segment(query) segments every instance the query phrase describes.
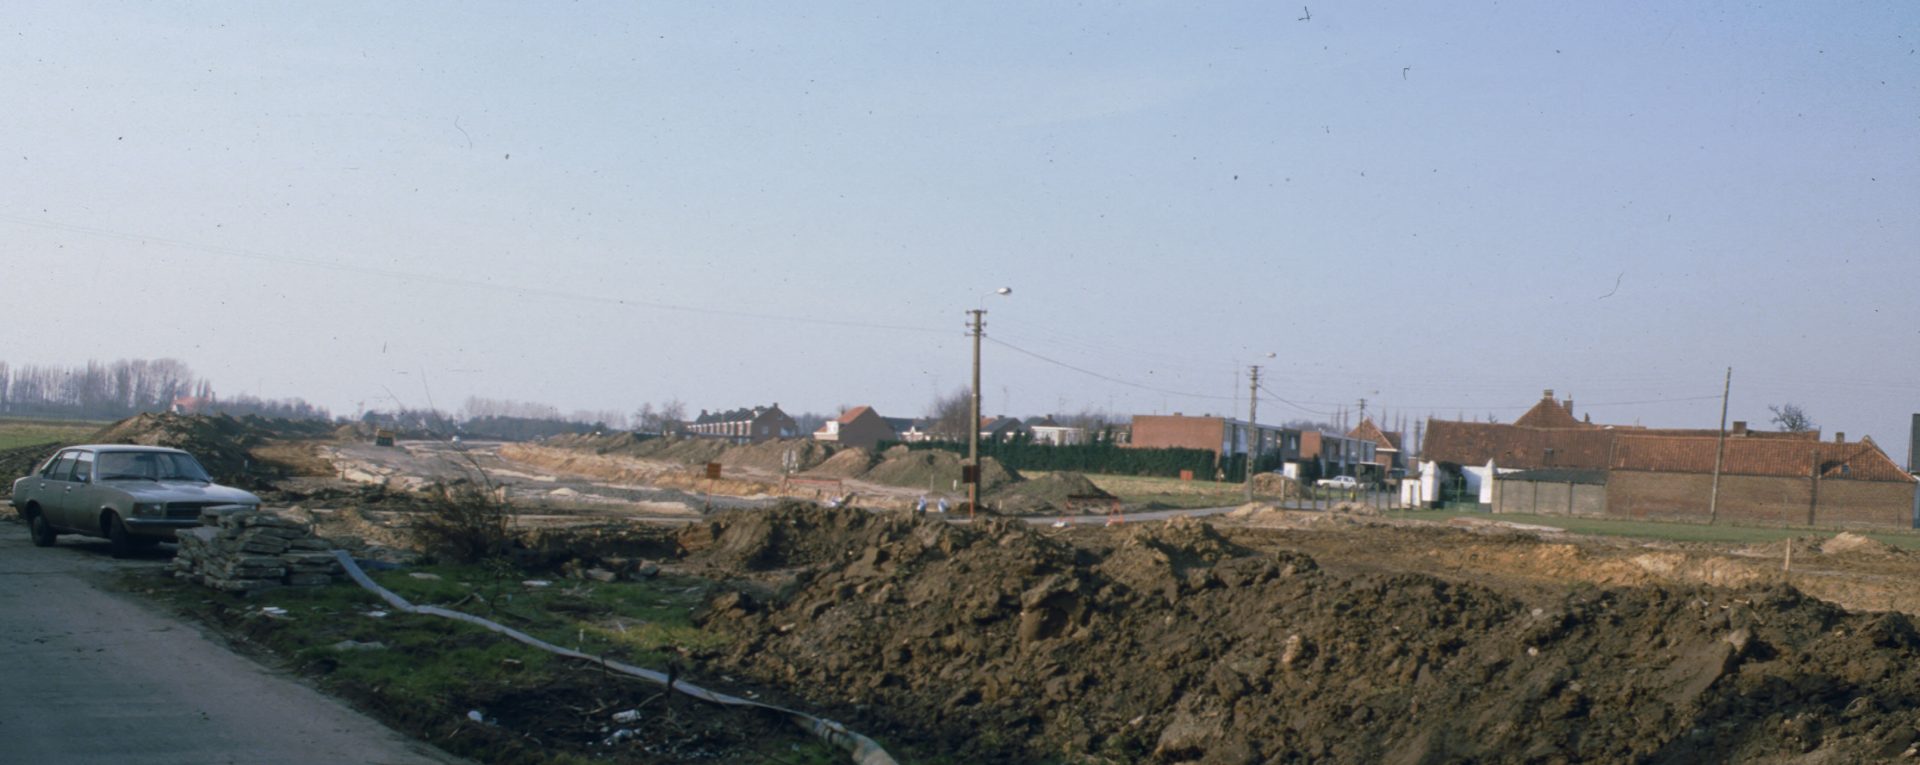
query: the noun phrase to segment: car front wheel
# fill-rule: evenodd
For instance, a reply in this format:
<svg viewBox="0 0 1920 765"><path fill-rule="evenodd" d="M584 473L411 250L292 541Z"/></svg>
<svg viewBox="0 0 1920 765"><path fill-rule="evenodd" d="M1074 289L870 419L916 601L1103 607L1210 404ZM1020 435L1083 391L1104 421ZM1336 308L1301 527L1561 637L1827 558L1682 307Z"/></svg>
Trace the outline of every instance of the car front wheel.
<svg viewBox="0 0 1920 765"><path fill-rule="evenodd" d="M106 525L111 554L116 558L127 558L138 548L138 543L116 513L108 513Z"/></svg>
<svg viewBox="0 0 1920 765"><path fill-rule="evenodd" d="M58 535L41 513L35 512L29 516L29 526L32 542L35 546L44 547L53 546L56 542Z"/></svg>

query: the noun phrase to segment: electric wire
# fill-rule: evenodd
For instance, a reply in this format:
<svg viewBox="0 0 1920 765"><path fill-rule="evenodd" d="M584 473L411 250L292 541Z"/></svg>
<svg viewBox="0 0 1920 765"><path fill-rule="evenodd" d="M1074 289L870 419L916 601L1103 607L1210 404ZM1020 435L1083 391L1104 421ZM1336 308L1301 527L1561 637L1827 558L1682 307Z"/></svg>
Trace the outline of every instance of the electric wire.
<svg viewBox="0 0 1920 765"><path fill-rule="evenodd" d="M1043 362L1112 383L1142 390L1189 398L1215 400L1236 400L1236 397L1194 393L1152 386L1113 377L1049 357L983 334L983 339L994 344Z"/></svg>
<svg viewBox="0 0 1920 765"><path fill-rule="evenodd" d="M619 298L537 286L498 284L472 279L428 274L374 266L355 265L321 259L274 254L253 250L212 245L80 225L36 220L0 213L0 220L18 225L140 243L147 243L238 258L377 276L440 285L501 291L523 295L655 310L853 328L922 333L946 334L949 330L918 326L844 320L800 315L759 312L670 303L634 298Z"/></svg>

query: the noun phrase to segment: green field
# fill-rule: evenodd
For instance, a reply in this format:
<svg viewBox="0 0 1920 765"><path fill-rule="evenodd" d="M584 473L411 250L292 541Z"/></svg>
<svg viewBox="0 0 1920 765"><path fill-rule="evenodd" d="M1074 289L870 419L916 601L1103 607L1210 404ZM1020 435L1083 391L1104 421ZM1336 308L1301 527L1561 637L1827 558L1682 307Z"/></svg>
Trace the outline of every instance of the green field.
<svg viewBox="0 0 1920 765"><path fill-rule="evenodd" d="M1683 522L1504 513L1497 515L1474 511L1389 511L1386 516L1392 518L1443 522L1455 517L1551 526L1582 534L1650 539L1681 542L1742 543L1763 543L1810 536L1830 537L1839 533L1839 529L1783 526L1761 526L1726 524L1711 525ZM1900 548L1920 550L1920 532L1897 530L1857 530L1863 535Z"/></svg>
<svg viewBox="0 0 1920 765"><path fill-rule="evenodd" d="M0 418L0 450L47 444L69 444L83 441L108 423L90 421L48 420Z"/></svg>

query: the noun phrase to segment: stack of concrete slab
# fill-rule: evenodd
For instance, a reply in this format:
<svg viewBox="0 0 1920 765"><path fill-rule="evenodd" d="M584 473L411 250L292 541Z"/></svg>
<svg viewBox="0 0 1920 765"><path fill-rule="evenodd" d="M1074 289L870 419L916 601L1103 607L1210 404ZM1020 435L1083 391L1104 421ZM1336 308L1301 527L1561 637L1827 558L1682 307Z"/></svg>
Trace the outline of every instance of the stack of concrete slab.
<svg viewBox="0 0 1920 765"><path fill-rule="evenodd" d="M177 532L179 549L174 560L174 575L196 581L209 587L230 592L251 592L285 586L320 586L332 583L343 570L330 552L330 543L315 536L310 525L264 512L232 512L202 516L206 525Z"/></svg>

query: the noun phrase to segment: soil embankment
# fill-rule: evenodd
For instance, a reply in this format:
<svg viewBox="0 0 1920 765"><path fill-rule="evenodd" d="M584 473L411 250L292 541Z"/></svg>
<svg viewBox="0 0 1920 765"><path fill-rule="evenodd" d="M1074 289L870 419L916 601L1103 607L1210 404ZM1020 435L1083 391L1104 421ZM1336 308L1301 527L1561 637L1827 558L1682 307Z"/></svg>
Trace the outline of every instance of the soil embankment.
<svg viewBox="0 0 1920 765"><path fill-rule="evenodd" d="M801 692L815 705L866 710L865 717L969 761L1170 762L1280 762L1869 761L1902 756L1919 736L1909 716L1920 681L1920 636L1900 614L1851 614L1777 583L1723 588L1678 585L1509 592L1418 573L1330 571L1299 551L1249 547L1200 523L1139 524L1117 534L1052 535L1019 522L989 520L971 527L804 507L785 507L689 529L687 566L744 574L782 572L768 587L715 600L705 623L737 637L736 647L704 658L718 667Z"/></svg>

